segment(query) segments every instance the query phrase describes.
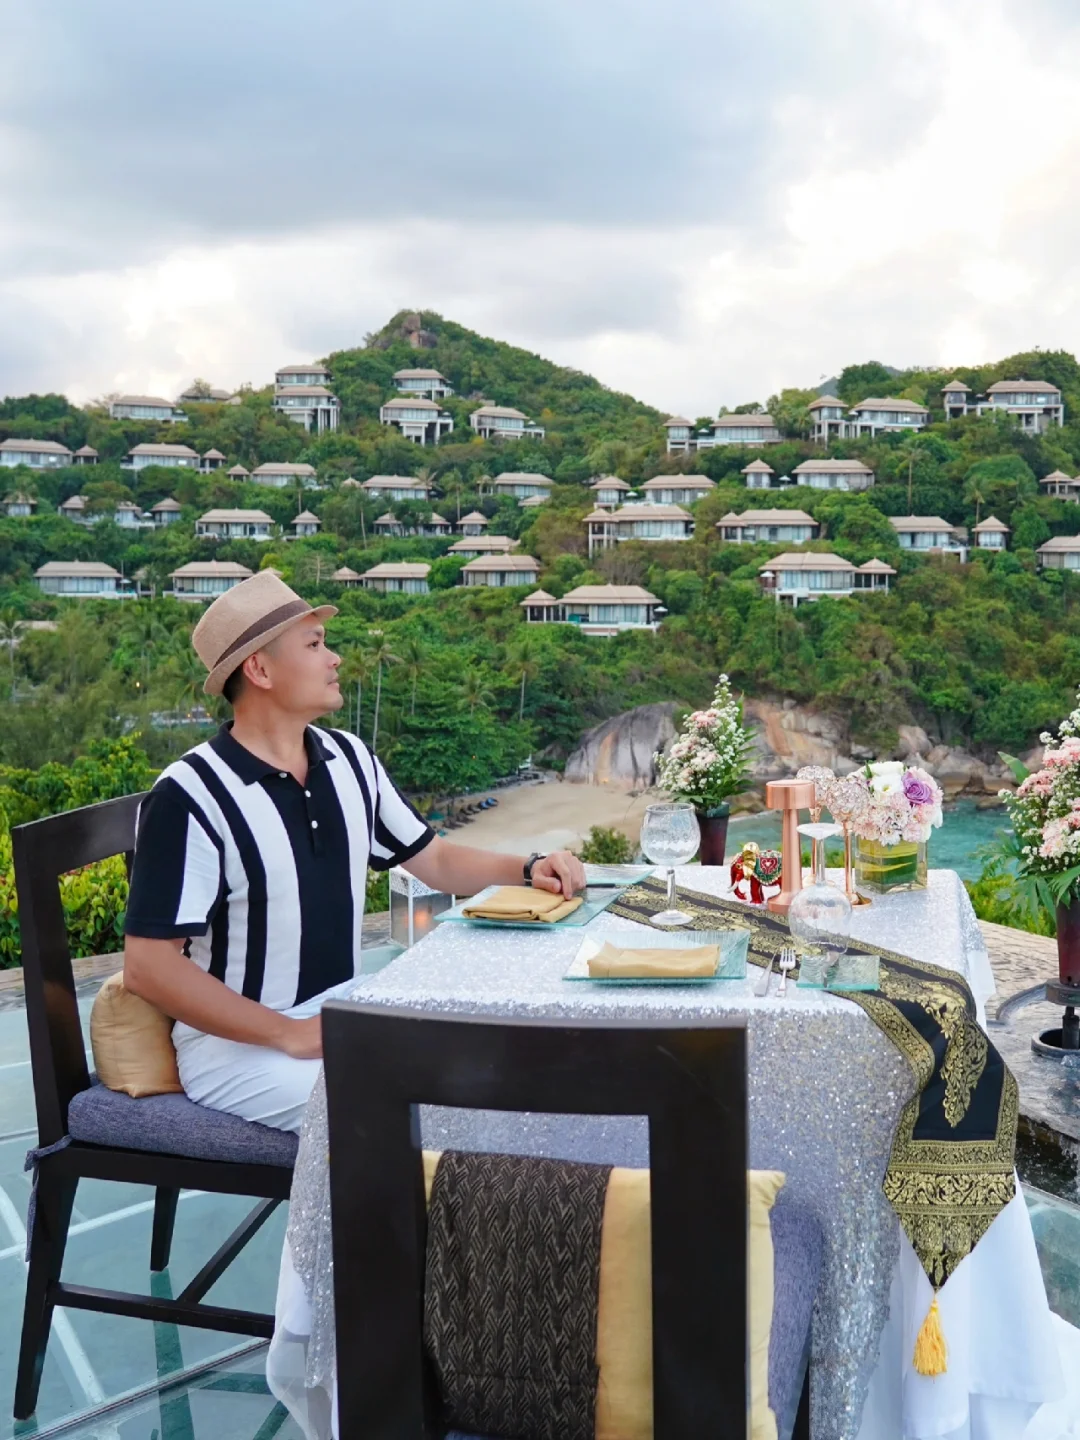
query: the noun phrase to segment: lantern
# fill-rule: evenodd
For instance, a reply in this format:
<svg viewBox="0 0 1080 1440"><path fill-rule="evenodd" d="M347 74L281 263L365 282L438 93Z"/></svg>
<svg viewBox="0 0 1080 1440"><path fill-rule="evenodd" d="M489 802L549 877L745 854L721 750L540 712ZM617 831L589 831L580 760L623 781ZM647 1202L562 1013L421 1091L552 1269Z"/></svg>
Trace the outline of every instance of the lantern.
<svg viewBox="0 0 1080 1440"><path fill-rule="evenodd" d="M453 905L456 897L432 889L400 867L393 867L389 873L390 903L390 932L392 940L407 948L413 945L433 928L436 916Z"/></svg>

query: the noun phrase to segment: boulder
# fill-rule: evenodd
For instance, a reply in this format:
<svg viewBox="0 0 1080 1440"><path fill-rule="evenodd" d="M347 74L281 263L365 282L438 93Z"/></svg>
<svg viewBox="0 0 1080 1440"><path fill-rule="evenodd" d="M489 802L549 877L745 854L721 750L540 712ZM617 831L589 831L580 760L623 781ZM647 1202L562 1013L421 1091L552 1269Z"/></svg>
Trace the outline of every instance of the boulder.
<svg viewBox="0 0 1080 1440"><path fill-rule="evenodd" d="M607 720L585 733L577 749L568 757L564 778L571 783L600 784L628 790L645 790L656 781L655 753L664 750L675 738L676 732L673 717L681 707L677 703L668 702L637 707Z"/></svg>
<svg viewBox="0 0 1080 1440"><path fill-rule="evenodd" d="M770 701L749 699L744 702L744 717L755 736L752 775L758 783L791 775L804 765L823 765L836 769L843 757L849 755L851 748L846 723L842 717L826 712L815 711L787 700L780 704Z"/></svg>
<svg viewBox="0 0 1080 1440"><path fill-rule="evenodd" d="M926 768L942 788L946 800L953 799L967 789L982 791L987 788L983 782L988 768L980 761L961 749L940 745L932 748L926 758Z"/></svg>
<svg viewBox="0 0 1080 1440"><path fill-rule="evenodd" d="M929 737L922 727L914 725L900 725L898 729L898 742L893 754L893 758L912 761L928 755L932 747Z"/></svg>

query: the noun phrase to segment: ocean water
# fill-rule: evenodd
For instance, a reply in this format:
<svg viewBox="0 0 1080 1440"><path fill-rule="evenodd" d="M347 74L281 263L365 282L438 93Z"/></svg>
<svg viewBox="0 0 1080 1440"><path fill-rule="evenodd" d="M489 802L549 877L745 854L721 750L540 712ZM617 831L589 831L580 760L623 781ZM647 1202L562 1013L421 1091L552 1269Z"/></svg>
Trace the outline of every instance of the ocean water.
<svg viewBox="0 0 1080 1440"><path fill-rule="evenodd" d="M964 880L978 879L983 863L977 852L983 847L1002 838L1011 829L1006 811L1002 808L979 810L974 801L960 801L945 808L943 826L932 833L928 850L928 863L932 868L955 869ZM746 841L754 841L763 848L778 848L780 843L780 812L764 812L759 815L732 820L729 826L727 856L732 859Z"/></svg>

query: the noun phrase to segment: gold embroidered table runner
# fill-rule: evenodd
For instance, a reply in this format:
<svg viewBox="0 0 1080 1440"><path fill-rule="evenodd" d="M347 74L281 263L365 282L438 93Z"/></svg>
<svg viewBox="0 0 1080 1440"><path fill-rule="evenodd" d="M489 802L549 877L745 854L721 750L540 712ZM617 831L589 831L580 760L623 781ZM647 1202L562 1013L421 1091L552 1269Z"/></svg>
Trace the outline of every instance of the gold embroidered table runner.
<svg viewBox="0 0 1080 1440"><path fill-rule="evenodd" d="M896 1213L936 1293L1015 1195L1014 1156L1018 1115L1017 1082L977 1021L975 1001L966 980L956 972L852 939L848 952L881 956L879 990L844 993L844 998L861 1007L904 1057L916 1078L916 1093L901 1113L883 1183L883 1192ZM679 905L695 917L687 929L712 929L724 919L752 927L748 961L765 967L792 938L786 919L766 911L679 887ZM608 913L643 922L666 906L667 886L661 881L646 878L608 908ZM925 1353L940 1338L935 1301L916 1350L915 1368L926 1374L942 1373L945 1356Z"/></svg>

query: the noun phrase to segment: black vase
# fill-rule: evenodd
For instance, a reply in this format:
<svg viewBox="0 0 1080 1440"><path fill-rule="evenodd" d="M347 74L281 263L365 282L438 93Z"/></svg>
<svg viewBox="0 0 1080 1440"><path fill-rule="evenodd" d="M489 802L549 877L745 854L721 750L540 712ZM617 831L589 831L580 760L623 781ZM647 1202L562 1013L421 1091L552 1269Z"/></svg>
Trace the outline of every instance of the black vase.
<svg viewBox="0 0 1080 1440"><path fill-rule="evenodd" d="M725 803L719 806L696 810L700 831L699 861L702 865L719 866L724 863L730 814L730 805Z"/></svg>

